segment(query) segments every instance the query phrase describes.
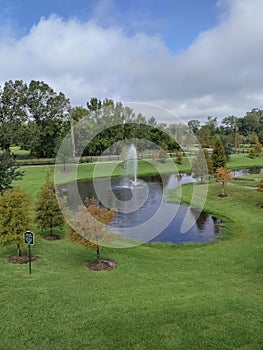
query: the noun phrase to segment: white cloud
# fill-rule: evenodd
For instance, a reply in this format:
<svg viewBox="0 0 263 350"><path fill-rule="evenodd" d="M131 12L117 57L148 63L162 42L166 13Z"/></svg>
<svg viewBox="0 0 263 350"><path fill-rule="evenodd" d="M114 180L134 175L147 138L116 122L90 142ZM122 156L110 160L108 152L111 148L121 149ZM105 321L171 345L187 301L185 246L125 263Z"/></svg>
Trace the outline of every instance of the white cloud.
<svg viewBox="0 0 263 350"><path fill-rule="evenodd" d="M262 108L263 92L263 32L261 28L261 13L263 13L263 2L259 0L248 1L244 0L220 0L218 4L225 9L218 25L210 30L203 33L183 52L174 57L159 37L151 37L140 32L128 37L123 29L115 26L102 27L93 21L80 22L76 19L65 21L55 15L48 18L42 18L25 37L16 40L5 37L0 38L0 69L1 85L7 80L23 79L28 82L33 79L45 81L57 90L64 92L71 100L72 104L83 105L93 96L101 98L114 98L125 101L137 101L154 103L174 112L179 116L192 118L211 115L221 117L233 114L242 115L248 110L254 107Z"/></svg>

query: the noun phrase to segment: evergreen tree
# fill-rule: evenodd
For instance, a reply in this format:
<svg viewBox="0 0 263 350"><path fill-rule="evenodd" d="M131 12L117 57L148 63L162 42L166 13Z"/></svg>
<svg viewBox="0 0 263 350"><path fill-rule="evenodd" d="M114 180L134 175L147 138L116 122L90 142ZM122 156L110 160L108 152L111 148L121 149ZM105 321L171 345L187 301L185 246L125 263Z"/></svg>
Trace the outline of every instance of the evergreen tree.
<svg viewBox="0 0 263 350"><path fill-rule="evenodd" d="M215 142L215 144L212 155L213 169L215 173L217 169L221 167L225 167L226 161L226 156L223 144L219 136L217 136Z"/></svg>
<svg viewBox="0 0 263 350"><path fill-rule="evenodd" d="M49 229L52 236L53 232L53 228L62 228L64 224L64 219L58 204L55 191L54 183L50 179L50 175L48 172L45 183L42 187L40 193L39 199L36 204L35 208L36 214L35 221L39 227L43 230L44 229Z"/></svg>
<svg viewBox="0 0 263 350"><path fill-rule="evenodd" d="M12 183L13 181L21 179L23 172L18 170L18 168L13 164L15 163L13 158L8 150L4 150L0 155L0 194L1 194L7 189L13 188L12 187Z"/></svg>
<svg viewBox="0 0 263 350"><path fill-rule="evenodd" d="M18 188L14 188L5 191L0 197L0 244L4 246L15 243L17 243L18 255L21 255L21 247L20 247L23 242L23 233L30 228L30 220L29 211L30 203L27 197L27 194Z"/></svg>

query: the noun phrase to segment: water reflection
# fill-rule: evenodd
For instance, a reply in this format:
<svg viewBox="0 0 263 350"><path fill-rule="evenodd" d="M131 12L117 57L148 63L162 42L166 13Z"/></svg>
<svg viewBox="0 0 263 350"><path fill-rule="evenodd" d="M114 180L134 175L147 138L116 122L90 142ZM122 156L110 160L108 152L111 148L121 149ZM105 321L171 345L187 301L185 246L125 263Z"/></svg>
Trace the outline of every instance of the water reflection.
<svg viewBox="0 0 263 350"><path fill-rule="evenodd" d="M111 179L111 188L106 187L104 179L95 179L100 188L100 202L109 208L114 208L117 210L114 218L109 227L109 229L115 230L127 237L143 241L180 243L189 242L209 242L214 240L216 235L220 234L220 221L212 216L193 208L189 209L187 206L173 203L165 203L165 210L160 211L162 214L161 219L163 223L170 223L157 237L153 237L152 232L156 228L150 225L158 226L158 221L147 226L147 221L153 218L156 213L159 213L161 204L164 200L163 189L174 189L182 184L195 181L190 175L166 174L161 176L155 175L141 177L146 186L148 191L146 200L143 199L144 193L142 189L135 189L136 193L136 200L141 203L138 209L130 211L129 204L134 194L133 190L128 186L124 186L126 179L120 177ZM87 197L93 197L97 198L93 181L81 180L77 182L80 195L83 201ZM74 211L79 208L74 207L76 193L71 192L70 183L63 187L63 194L67 196L69 207ZM181 226L185 218L193 223L186 233L181 233ZM174 216L172 221L168 219L172 212Z"/></svg>

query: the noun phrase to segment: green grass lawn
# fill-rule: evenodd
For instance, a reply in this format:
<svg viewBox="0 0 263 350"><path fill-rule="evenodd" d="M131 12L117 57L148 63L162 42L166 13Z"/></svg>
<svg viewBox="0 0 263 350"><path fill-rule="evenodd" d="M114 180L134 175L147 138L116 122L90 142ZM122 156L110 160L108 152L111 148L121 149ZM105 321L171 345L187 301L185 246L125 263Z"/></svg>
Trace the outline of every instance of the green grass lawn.
<svg viewBox="0 0 263 350"><path fill-rule="evenodd" d="M226 163L227 168L231 169L235 169L247 167L247 168L252 167L263 167L263 157L262 153L261 155L262 156L253 158L253 159L248 156L248 154L234 154L230 156L230 160Z"/></svg>
<svg viewBox="0 0 263 350"><path fill-rule="evenodd" d="M15 253L15 247L0 248L0 331L1 337L0 348L4 350L23 349L31 350L113 349L230 350L261 350L263 346L262 304L262 241L263 213L263 194L256 191L232 186L227 187L228 198L218 198L221 188L220 184L210 184L205 210L225 219L225 237L211 244L188 244L179 246L166 244L146 244L135 248L123 249L102 248L102 256L117 260L117 269L110 271L93 272L86 268L87 260L95 258L95 252L86 250L69 242L66 237L59 241L45 241L36 230L36 242L31 251L40 257L39 261L33 263L31 276L28 272L28 265L7 264L6 257ZM33 202L39 186L43 183L47 167L26 167L25 177L19 184L29 191ZM189 203L193 185L185 185L183 189L183 201ZM172 191L170 195L171 200L176 200L176 192Z"/></svg>

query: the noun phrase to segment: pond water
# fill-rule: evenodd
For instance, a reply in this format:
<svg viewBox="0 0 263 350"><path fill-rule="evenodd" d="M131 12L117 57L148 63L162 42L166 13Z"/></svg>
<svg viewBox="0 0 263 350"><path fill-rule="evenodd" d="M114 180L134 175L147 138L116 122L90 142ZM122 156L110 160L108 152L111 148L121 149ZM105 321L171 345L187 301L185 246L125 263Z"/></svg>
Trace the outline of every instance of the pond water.
<svg viewBox="0 0 263 350"><path fill-rule="evenodd" d="M196 209L183 205L166 202L164 194L164 189L174 189L182 184L195 181L190 175L163 174L161 178L159 175L140 177L143 185L136 188L127 185L127 178L121 177L111 179L111 186L105 186L105 179L96 179L95 188L94 187L94 181L82 180L78 181L78 187L80 195L82 199L94 197L98 199L98 194L96 190L99 188L99 202L103 203L106 207L117 209L115 216L108 229L119 233L123 236L141 241L156 242L167 242L179 244L187 242L210 242L214 240L216 236L220 234L220 220L204 212L201 212ZM73 207L74 199L70 190L70 183L63 192L68 198L69 206ZM190 224L186 232L182 233L181 226L185 219ZM135 210L130 210L130 202L134 197L136 202ZM171 213L173 217L171 220Z"/></svg>
<svg viewBox="0 0 263 350"><path fill-rule="evenodd" d="M241 176L251 174L263 174L263 168L261 167L250 167L252 168L235 169L234 169L230 172L234 175L232 176Z"/></svg>

